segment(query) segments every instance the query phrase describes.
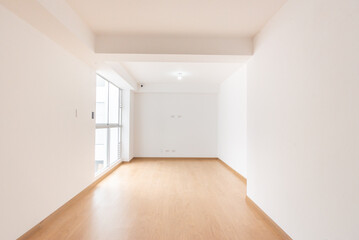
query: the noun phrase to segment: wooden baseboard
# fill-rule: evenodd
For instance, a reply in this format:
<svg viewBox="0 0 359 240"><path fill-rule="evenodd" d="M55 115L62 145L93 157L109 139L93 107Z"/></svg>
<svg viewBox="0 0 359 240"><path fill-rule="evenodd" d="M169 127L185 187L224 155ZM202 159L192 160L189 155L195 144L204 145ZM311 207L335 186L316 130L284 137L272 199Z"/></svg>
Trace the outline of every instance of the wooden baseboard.
<svg viewBox="0 0 359 240"><path fill-rule="evenodd" d="M118 163L107 171L105 172L91 184L81 192L79 193L81 193L86 190L88 191L89 190L96 186L96 185L109 175L114 171L121 165L123 164L130 163L128 162L123 161ZM77 196L76 194L75 198Z"/></svg>
<svg viewBox="0 0 359 240"><path fill-rule="evenodd" d="M246 201L248 204L249 205L256 210L256 212L264 218L266 222L274 228L276 229L276 230L280 235L283 240L292 240L292 238L279 226L259 207L256 203L247 196L246 197Z"/></svg>
<svg viewBox="0 0 359 240"><path fill-rule="evenodd" d="M212 160L216 160L219 158L211 157L134 157L133 160L140 159L149 159L154 160L152 159L163 160L167 159L172 160L194 160L192 159L198 160L196 159L201 160L206 160L204 159Z"/></svg>
<svg viewBox="0 0 359 240"><path fill-rule="evenodd" d="M234 174L242 181L246 184L247 184L247 179L239 173L233 169L222 160L218 158L217 159L218 161L229 170Z"/></svg>
<svg viewBox="0 0 359 240"><path fill-rule="evenodd" d="M57 216L59 212L60 212L68 208L73 205L84 195L92 189L105 178L117 169L120 165L128 163L126 162L119 162L114 166L98 178L92 183L79 193L67 202L52 213L47 217L40 222L17 239L18 240L24 240L30 237L32 233L41 228L43 222L47 219L53 218Z"/></svg>
<svg viewBox="0 0 359 240"><path fill-rule="evenodd" d="M256 210L256 212L264 218L266 222L274 228L275 228L283 240L292 240L292 238L281 228L265 213L262 209L247 196L246 197L246 201L248 204L249 205ZM229 170L234 174L241 180L246 184L247 184L247 179L240 174L229 166L225 162L218 158L218 161Z"/></svg>

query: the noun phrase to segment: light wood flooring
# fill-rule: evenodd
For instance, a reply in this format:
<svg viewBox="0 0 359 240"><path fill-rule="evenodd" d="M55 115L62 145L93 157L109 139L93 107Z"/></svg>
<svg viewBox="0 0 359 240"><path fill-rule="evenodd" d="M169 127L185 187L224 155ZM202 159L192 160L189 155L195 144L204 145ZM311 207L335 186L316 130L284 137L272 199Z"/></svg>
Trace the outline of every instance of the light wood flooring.
<svg viewBox="0 0 359 240"><path fill-rule="evenodd" d="M275 240L282 239L276 229L272 226L245 200L246 194L246 184L215 159L135 159L128 163L122 165L92 189L86 192L46 219L21 239L33 240L37 239L52 240L196 240Z"/></svg>

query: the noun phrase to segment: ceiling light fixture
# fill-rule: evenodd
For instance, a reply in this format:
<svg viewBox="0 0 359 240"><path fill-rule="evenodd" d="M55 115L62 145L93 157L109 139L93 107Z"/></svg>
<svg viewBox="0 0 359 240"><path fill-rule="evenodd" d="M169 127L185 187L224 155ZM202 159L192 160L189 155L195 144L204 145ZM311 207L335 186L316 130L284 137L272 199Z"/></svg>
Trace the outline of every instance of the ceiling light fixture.
<svg viewBox="0 0 359 240"><path fill-rule="evenodd" d="M183 75L180 71L177 75L177 79L180 80L182 80L183 76Z"/></svg>

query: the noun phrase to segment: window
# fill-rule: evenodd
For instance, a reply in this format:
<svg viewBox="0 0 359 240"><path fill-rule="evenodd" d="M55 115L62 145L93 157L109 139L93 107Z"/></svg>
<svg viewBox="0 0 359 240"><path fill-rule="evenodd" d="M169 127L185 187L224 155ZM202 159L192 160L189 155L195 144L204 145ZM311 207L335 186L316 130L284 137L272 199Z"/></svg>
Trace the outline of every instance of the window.
<svg viewBox="0 0 359 240"><path fill-rule="evenodd" d="M121 90L113 84L98 75L96 81L96 119L95 164L95 174L97 175L121 159Z"/></svg>

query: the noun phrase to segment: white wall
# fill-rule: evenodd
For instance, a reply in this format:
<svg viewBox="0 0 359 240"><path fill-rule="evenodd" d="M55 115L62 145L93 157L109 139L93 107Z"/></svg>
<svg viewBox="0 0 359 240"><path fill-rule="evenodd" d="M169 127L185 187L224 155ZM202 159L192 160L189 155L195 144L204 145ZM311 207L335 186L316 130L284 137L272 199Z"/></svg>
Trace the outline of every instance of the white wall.
<svg viewBox="0 0 359 240"><path fill-rule="evenodd" d="M219 85L221 84L217 83L200 81L196 82L185 82L177 81L179 82L157 83L146 83L142 84L143 86L144 87L139 86L138 88L138 92L142 93L146 93L147 92L152 93L156 92L157 93L191 93L195 94L196 93L218 93Z"/></svg>
<svg viewBox="0 0 359 240"><path fill-rule="evenodd" d="M134 92L128 89L124 89L122 92L122 152L121 156L123 161L130 161L134 156L133 149L134 139Z"/></svg>
<svg viewBox="0 0 359 240"><path fill-rule="evenodd" d="M217 157L217 94L201 93L135 93L135 157Z"/></svg>
<svg viewBox="0 0 359 240"><path fill-rule="evenodd" d="M248 195L295 240L352 240L359 239L358 217L359 213L359 68L359 0L289 0L255 40L255 56L249 61L248 70Z"/></svg>
<svg viewBox="0 0 359 240"><path fill-rule="evenodd" d="M135 155L134 151L135 137L135 125L134 127L135 121L135 95L133 91L131 91L130 94L130 132L130 136L129 153L129 160L133 159Z"/></svg>
<svg viewBox="0 0 359 240"><path fill-rule="evenodd" d="M94 122L91 118L91 112L95 110L95 72L37 31L4 8L0 5L0 30L1 34L0 43L0 107L1 111L0 126L0 224L0 239L16 239L78 193L94 180ZM75 118L76 109L79 114Z"/></svg>
<svg viewBox="0 0 359 240"><path fill-rule="evenodd" d="M246 133L247 129L247 81L246 66L244 66L221 84L218 99L218 157L232 168L243 176L247 178L247 137Z"/></svg>

